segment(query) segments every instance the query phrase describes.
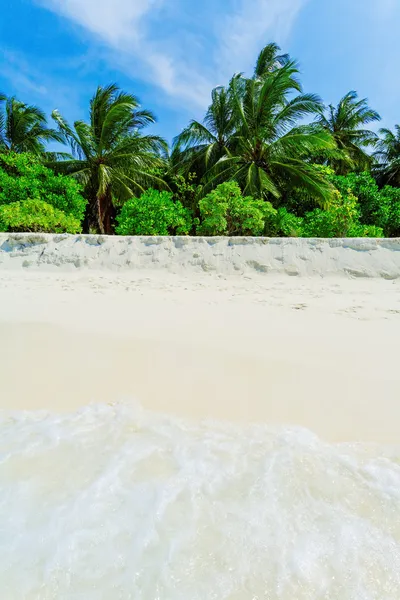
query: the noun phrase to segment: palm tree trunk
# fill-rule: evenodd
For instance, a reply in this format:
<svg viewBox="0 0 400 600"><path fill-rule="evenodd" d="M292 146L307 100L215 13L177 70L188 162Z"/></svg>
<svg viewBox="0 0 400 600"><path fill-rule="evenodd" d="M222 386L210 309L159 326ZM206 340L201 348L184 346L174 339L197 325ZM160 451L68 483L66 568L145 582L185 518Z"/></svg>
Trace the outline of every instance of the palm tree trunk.
<svg viewBox="0 0 400 600"><path fill-rule="evenodd" d="M111 190L108 188L105 194L96 198L97 204L97 209L98 225L100 233L110 235L114 234L114 226L115 210L113 205L112 198Z"/></svg>
<svg viewBox="0 0 400 600"><path fill-rule="evenodd" d="M104 226L104 207L103 209L104 204L104 200L105 196L97 196L96 200L97 204L97 216L98 226L100 233L104 234L105 233Z"/></svg>

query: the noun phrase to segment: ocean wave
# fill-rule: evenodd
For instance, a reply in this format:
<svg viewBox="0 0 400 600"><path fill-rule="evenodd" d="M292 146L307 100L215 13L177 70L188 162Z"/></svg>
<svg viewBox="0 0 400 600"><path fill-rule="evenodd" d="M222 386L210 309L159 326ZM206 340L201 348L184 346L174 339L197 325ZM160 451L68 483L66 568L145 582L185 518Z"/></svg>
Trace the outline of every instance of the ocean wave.
<svg viewBox="0 0 400 600"><path fill-rule="evenodd" d="M90 407L69 415L38 412L1 413L0 421L0 589L5 600L57 599L76 600L251 600L256 599L309 600L398 600L400 596L400 447L325 443L309 431L286 427L240 426L217 422L196 422L149 413L137 405L121 404Z"/></svg>

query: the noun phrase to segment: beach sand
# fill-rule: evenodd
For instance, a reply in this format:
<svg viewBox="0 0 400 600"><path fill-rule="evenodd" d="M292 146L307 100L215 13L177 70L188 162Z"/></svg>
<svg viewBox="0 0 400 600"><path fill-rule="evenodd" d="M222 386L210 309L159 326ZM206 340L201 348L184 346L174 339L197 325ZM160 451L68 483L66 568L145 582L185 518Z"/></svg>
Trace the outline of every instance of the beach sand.
<svg viewBox="0 0 400 600"><path fill-rule="evenodd" d="M293 425L308 428L324 440L399 443L400 371L398 367L398 349L400 337L400 284L398 280L306 277L290 277L286 275L219 276L215 274L175 274L159 271L108 272L104 271L48 272L21 269L0 272L0 408L10 410L73 411L90 403L137 402L151 410L192 417Z"/></svg>

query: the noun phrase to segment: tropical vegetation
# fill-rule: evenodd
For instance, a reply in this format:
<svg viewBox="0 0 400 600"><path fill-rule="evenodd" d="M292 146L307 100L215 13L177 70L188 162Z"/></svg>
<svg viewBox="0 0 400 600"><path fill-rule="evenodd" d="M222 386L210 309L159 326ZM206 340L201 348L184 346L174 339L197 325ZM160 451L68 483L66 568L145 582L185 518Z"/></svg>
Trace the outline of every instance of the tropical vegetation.
<svg viewBox="0 0 400 600"><path fill-rule="evenodd" d="M122 235L188 235L192 228L192 219L190 211L182 205L181 201L174 201L173 196L171 192L155 190L150 188L138 198L135 197L128 200L123 206L117 220L118 224L116 228L116 233Z"/></svg>
<svg viewBox="0 0 400 600"><path fill-rule="evenodd" d="M275 44L269 44L260 52L252 75L236 74L226 84L212 90L210 104L202 120L193 120L174 138L171 149L165 140L153 132L156 120L152 112L141 107L138 98L113 84L98 88L91 99L86 119L69 123L56 109L49 120L39 108L0 93L0 231L86 232L125 235L245 235L326 237L347 236L400 236L400 127L377 129L381 115L354 91L347 92L338 103L326 106L318 95L302 89L298 64Z"/></svg>
<svg viewBox="0 0 400 600"><path fill-rule="evenodd" d="M359 99L356 91L351 91L340 100L337 106L330 105L322 110L316 121L317 129L321 128L332 137L339 152L333 154L328 161L337 174L345 175L353 170L359 171L371 169L372 158L367 149L374 147L378 140L378 135L374 132L367 128L369 124L381 120L380 115L369 107L366 99Z"/></svg>
<svg viewBox="0 0 400 600"><path fill-rule="evenodd" d="M81 222L71 215L67 215L62 211L57 209L53 206L41 200L35 199L30 199L22 201L18 201L11 204L0 206L0 231L13 232L18 232L22 231L31 232L64 233L68 233L75 234L81 231Z"/></svg>
<svg viewBox="0 0 400 600"><path fill-rule="evenodd" d="M380 131L380 138L377 142L376 146L376 150L373 156L375 160L374 168L377 175L377 180L381 183L385 183L396 187L400 187L400 125L396 125L394 131L383 127Z"/></svg>
<svg viewBox="0 0 400 600"><path fill-rule="evenodd" d="M88 202L87 225L97 227L103 233L112 233L117 206L138 193L144 192L148 186L155 183L163 186L163 181L152 172L162 164L161 154L166 151L166 143L160 137L153 135L143 135L142 131L146 126L155 122L155 116L149 111L139 109L139 102L134 95L125 93L119 90L115 84L104 88L98 88L90 103L89 121L76 121L72 126L55 110L52 116L58 127L59 134L71 150L71 155L60 161L54 162L52 166L57 172L72 175L84 186L84 195Z"/></svg>
<svg viewBox="0 0 400 600"><path fill-rule="evenodd" d="M229 181L219 185L199 202L201 221L197 228L197 234L209 236L222 235L240 235L244 236L268 235L272 233L270 229L275 220L276 211L270 202L250 197L244 197L239 186L236 181Z"/></svg>
<svg viewBox="0 0 400 600"><path fill-rule="evenodd" d="M46 143L52 141L61 141L59 134L53 129L47 127L47 119L44 113L38 107L27 105L14 97L10 97L0 94L0 151L13 152L19 153L26 152L36 155L43 155L46 151Z"/></svg>
<svg viewBox="0 0 400 600"><path fill-rule="evenodd" d="M82 187L72 178L57 174L51 169L45 166L36 156L26 153L17 154L13 153L0 153L0 205L10 205L16 202L23 202L27 200L41 200L53 206L67 215L72 215L79 223L84 219L87 202L82 193Z"/></svg>

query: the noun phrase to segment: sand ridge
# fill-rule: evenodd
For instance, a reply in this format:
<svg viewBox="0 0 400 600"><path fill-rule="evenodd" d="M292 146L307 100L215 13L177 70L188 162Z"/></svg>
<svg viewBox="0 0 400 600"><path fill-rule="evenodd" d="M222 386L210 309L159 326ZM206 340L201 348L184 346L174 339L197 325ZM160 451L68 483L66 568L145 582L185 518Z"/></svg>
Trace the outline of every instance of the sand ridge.
<svg viewBox="0 0 400 600"><path fill-rule="evenodd" d="M207 272L225 275L256 274L276 274L294 276L317 276L374 277L392 280L400 278L400 239L323 239L216 237L134 237L87 235L14 234L0 233L0 265L1 269L31 268L49 270L61 267L65 270L87 269L120 271L124 270L165 271L183 275Z"/></svg>

